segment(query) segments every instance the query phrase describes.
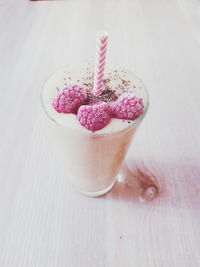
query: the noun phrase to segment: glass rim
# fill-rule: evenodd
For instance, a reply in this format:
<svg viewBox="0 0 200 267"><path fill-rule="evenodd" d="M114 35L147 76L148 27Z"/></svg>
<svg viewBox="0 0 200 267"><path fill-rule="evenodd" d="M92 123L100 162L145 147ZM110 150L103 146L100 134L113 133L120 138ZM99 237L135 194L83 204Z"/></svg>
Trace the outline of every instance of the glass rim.
<svg viewBox="0 0 200 267"><path fill-rule="evenodd" d="M132 74L142 83L143 87L145 93L147 98L146 101L146 105L145 105L143 114L136 119L135 119L133 123L129 125L125 128L118 131L106 133L98 133L98 131L94 132L87 130L88 131L77 130L80 132L90 135L102 136L107 135L113 134L121 132L125 130L129 130L135 127L139 126L139 125L142 121L146 115L147 112L149 108L149 94L147 89L143 82L134 72L130 71L125 68L122 69L124 69L128 71L128 72ZM66 126L55 120L49 113L45 107L45 105L43 99L43 93L45 86L45 85L50 78L51 78L54 73L66 67L70 67L72 65L66 65L68 66L64 66L58 69L53 73L52 73L42 86L40 94L40 99L42 107L44 111L48 118L56 124L60 126L64 129L66 130L69 129L74 130L74 129L66 125ZM110 66L112 66L111 64ZM78 67L78 64L77 65Z"/></svg>

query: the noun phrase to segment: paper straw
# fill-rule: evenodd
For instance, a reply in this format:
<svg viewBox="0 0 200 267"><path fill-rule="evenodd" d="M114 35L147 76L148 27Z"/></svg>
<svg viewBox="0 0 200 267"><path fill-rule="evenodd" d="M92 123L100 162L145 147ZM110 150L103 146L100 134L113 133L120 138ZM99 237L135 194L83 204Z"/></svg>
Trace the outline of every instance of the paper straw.
<svg viewBox="0 0 200 267"><path fill-rule="evenodd" d="M97 35L96 55L95 67L94 74L94 82L93 91L94 95L99 96L102 92L103 86L103 82L105 66L106 52L107 48L108 34L106 31L99 31Z"/></svg>

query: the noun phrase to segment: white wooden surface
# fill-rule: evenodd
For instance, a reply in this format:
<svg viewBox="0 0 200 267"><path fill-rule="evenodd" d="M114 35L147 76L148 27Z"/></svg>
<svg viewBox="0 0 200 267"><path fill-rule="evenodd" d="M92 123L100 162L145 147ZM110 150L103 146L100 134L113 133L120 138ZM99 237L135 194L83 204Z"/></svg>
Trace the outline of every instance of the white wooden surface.
<svg viewBox="0 0 200 267"><path fill-rule="evenodd" d="M9 0L0 0L0 105L1 138L0 147L0 267L7 267L127 267L131 266L144 267L200 267L200 144L199 138L200 122L200 0L123 0L34 2ZM68 185L55 144L49 143L48 132L40 105L39 94L44 81L60 66L90 59L94 56L96 30L107 29L110 33L110 43L108 60L131 69L141 77L150 92L150 110L134 141L126 161L127 184L118 183L110 194L104 197L95 199L86 198L73 191ZM159 195L155 200L143 202L139 198L147 184L156 183L159 188Z"/></svg>

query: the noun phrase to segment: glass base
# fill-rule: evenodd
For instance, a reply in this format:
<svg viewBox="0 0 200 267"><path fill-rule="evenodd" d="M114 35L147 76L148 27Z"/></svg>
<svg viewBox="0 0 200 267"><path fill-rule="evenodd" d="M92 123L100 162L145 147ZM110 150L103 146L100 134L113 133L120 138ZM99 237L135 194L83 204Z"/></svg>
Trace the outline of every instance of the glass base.
<svg viewBox="0 0 200 267"><path fill-rule="evenodd" d="M82 194L88 197L98 197L103 195L109 192L112 188L118 179L118 177L116 177L114 181L111 185L106 188L99 191L93 192L81 190L76 188L77 191Z"/></svg>

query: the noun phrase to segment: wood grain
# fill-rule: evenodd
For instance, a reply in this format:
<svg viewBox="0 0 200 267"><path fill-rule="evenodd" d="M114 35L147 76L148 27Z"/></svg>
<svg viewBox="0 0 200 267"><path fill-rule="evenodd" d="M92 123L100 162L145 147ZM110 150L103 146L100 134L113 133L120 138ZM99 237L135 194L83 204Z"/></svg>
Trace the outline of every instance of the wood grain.
<svg viewBox="0 0 200 267"><path fill-rule="evenodd" d="M200 93L199 89L200 49L199 36L200 20L200 2L196 0L155 0L149 1L141 0L63 1L41 2L2 0L0 4L0 115L1 126L0 159L0 267L65 267L122 267L126 266L149 267L198 267L200 263L200 152L199 131ZM40 91L44 82L58 67L92 59L95 51L95 38L97 30L105 28L110 34L108 60L135 71L144 82L150 93L150 108L147 116L140 128L127 156L123 172L125 180L117 183L111 193L103 197L94 199L86 198L73 191L67 182L62 162L56 144L49 139L50 131L40 105ZM153 183L158 189L158 197L151 201L145 201L143 197L145 188Z"/></svg>

